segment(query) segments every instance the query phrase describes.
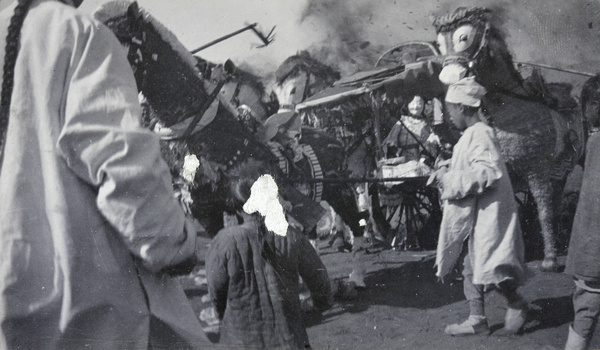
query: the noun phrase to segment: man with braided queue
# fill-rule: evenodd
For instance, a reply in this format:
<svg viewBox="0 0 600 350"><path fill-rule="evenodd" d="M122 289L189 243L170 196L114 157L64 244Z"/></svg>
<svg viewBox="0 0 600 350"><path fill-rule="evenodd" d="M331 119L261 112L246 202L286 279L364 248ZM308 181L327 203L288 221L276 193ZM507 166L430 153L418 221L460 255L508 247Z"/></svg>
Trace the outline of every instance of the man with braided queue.
<svg viewBox="0 0 600 350"><path fill-rule="evenodd" d="M169 171L160 154L158 136L140 126L140 108L133 74L121 46L110 30L74 9L82 0L0 0L0 45L4 48L0 121L0 295L0 349L101 349L202 348L209 344L175 276L190 270L195 265L196 233L173 194Z"/></svg>

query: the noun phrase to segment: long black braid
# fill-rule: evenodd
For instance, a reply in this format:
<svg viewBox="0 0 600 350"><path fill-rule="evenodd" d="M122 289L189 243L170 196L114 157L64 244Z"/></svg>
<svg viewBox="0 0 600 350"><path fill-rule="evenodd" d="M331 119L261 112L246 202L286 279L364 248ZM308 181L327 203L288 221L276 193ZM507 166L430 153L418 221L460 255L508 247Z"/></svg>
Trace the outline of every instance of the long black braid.
<svg viewBox="0 0 600 350"><path fill-rule="evenodd" d="M19 0L9 24L5 48L5 55L3 69L3 74L2 91L0 97L0 158L3 152L9 120L11 99L14 83L14 70L20 44L20 34L22 26L32 0Z"/></svg>

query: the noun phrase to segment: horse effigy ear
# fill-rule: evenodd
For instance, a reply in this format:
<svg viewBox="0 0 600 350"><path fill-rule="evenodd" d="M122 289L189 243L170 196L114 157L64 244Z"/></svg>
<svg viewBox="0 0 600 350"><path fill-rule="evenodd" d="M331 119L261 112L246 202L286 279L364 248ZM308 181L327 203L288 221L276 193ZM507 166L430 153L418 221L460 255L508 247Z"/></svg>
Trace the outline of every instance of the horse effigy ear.
<svg viewBox="0 0 600 350"><path fill-rule="evenodd" d="M227 59L224 64L223 67L224 71L228 74L231 75L235 73L236 69L235 64L229 59Z"/></svg>
<svg viewBox="0 0 600 350"><path fill-rule="evenodd" d="M139 9L139 6L136 0L128 6L127 11L127 15L130 20L136 21L141 17L141 13Z"/></svg>
<svg viewBox="0 0 600 350"><path fill-rule="evenodd" d="M437 17L437 16L430 12L428 15L428 19L432 25L435 25Z"/></svg>

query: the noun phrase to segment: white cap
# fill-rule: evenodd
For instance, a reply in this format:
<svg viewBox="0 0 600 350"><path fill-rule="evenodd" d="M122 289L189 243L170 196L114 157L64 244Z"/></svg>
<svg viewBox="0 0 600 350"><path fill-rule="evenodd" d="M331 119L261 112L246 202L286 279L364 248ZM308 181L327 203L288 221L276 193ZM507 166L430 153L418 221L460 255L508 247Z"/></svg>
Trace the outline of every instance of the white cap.
<svg viewBox="0 0 600 350"><path fill-rule="evenodd" d="M448 87L445 98L446 102L461 104L474 107L479 107L481 104L481 98L488 92L483 86L476 82L474 77L468 77L462 79Z"/></svg>

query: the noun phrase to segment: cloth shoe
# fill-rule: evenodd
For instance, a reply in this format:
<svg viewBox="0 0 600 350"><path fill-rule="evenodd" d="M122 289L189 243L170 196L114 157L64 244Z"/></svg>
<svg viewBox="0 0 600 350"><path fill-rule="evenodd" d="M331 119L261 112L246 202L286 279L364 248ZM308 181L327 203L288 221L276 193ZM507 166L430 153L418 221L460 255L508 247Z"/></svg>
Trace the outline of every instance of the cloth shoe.
<svg viewBox="0 0 600 350"><path fill-rule="evenodd" d="M516 334L519 332L526 321L527 311L526 309L516 309L508 308L505 317L504 327L496 332L498 335L509 334Z"/></svg>
<svg viewBox="0 0 600 350"><path fill-rule="evenodd" d="M350 273L349 278L349 282L354 283L355 287L360 289L365 288L366 288L366 283L365 285L364 279L365 271L362 269L355 269Z"/></svg>
<svg viewBox="0 0 600 350"><path fill-rule="evenodd" d="M469 316L469 318L463 322L459 324L453 324L446 326L445 331L446 334L454 336L459 336L481 334L489 334L490 331L486 317L482 316Z"/></svg>
<svg viewBox="0 0 600 350"><path fill-rule="evenodd" d="M575 331L571 325L569 328L568 338L565 345L565 350L584 350L588 349L588 343L586 339L582 337L577 333Z"/></svg>

